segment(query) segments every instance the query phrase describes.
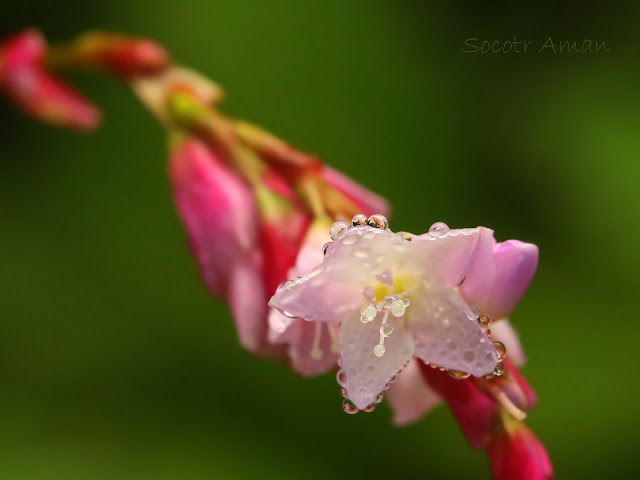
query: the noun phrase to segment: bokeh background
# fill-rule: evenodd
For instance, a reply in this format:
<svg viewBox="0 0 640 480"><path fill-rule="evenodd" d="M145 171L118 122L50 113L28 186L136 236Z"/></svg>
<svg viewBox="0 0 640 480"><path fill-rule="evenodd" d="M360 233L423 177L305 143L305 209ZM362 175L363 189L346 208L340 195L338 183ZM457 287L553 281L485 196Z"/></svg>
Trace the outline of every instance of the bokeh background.
<svg viewBox="0 0 640 480"><path fill-rule="evenodd" d="M64 40L91 26L149 36L166 45L178 61L202 70L227 88L223 111L258 123L341 169L393 201L393 229L421 232L440 219L452 226L491 225L499 239L515 238L538 243L541 253L540 271L513 317L530 359L524 371L541 398L527 421L549 448L558 478L628 478L638 471L638 340L640 140L638 46L640 7L632 2L525 2L516 6L500 1L251 1L139 0L92 2L2 1L0 36L30 25L40 26L52 42ZM283 365L254 359L239 347L227 308L209 298L199 282L172 205L165 173L165 135L123 85L93 73L68 76L105 111L105 123L93 134L76 134L39 125L0 103L0 478L9 480L164 479L489 478L485 455L468 448L448 411L443 406L412 427L392 428L386 405L371 414L344 415L334 376L299 380ZM596 55L462 54L463 39L511 40L514 36L541 44L545 39L606 41L612 52Z"/></svg>

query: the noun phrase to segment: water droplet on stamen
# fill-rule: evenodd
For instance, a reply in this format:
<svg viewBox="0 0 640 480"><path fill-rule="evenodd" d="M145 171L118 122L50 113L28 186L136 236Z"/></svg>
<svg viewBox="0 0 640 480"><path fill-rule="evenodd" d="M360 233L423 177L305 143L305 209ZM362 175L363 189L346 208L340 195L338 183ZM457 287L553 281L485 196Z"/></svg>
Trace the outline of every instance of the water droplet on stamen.
<svg viewBox="0 0 640 480"><path fill-rule="evenodd" d="M493 345L495 348L498 355L498 359L501 360L505 358L507 351L506 347L503 343L498 341L493 341Z"/></svg>
<svg viewBox="0 0 640 480"><path fill-rule="evenodd" d="M370 304L361 311L361 317L360 319L362 323L369 323L374 320L378 312L376 306L372 304Z"/></svg>
<svg viewBox="0 0 640 480"><path fill-rule="evenodd" d="M367 220L367 223L370 227L382 229L387 229L388 227L388 223L387 218L380 214L373 214L375 215L371 215Z"/></svg>
<svg viewBox="0 0 640 480"><path fill-rule="evenodd" d="M387 323L384 323L380 328L380 332L384 337L388 337L393 333L394 329L394 328L391 324Z"/></svg>
<svg viewBox="0 0 640 480"><path fill-rule="evenodd" d="M354 414L358 412L359 410L355 405L355 404L348 399L345 399L342 403L343 410L347 413L350 414Z"/></svg>
<svg viewBox="0 0 640 480"><path fill-rule="evenodd" d="M392 303L391 304L389 308L391 313L394 317L401 317L405 314L406 308L405 303L401 300L397 300Z"/></svg>
<svg viewBox="0 0 640 480"><path fill-rule="evenodd" d="M384 354L386 349L385 349L384 345L380 344L377 344L373 349L373 353L378 357L382 357Z"/></svg>
<svg viewBox="0 0 640 480"><path fill-rule="evenodd" d="M353 227L357 226L361 226L366 224L367 222L367 217L363 214L358 214L353 217L352 222Z"/></svg>
<svg viewBox="0 0 640 480"><path fill-rule="evenodd" d="M333 240L345 232L350 228L350 224L345 221L341 220L333 223L329 230L329 234L332 240Z"/></svg>
<svg viewBox="0 0 640 480"><path fill-rule="evenodd" d="M433 237L437 237L442 236L449 232L449 228L445 223L441 222L436 222L430 227L429 231L429 235Z"/></svg>

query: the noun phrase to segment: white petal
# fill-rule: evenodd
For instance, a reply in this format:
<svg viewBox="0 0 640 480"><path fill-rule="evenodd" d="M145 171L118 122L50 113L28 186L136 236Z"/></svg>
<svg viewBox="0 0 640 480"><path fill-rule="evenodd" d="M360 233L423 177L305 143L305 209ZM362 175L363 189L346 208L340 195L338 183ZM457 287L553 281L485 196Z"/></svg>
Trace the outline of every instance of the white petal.
<svg viewBox="0 0 640 480"><path fill-rule="evenodd" d="M382 391L389 380L401 370L410 359L413 351L413 338L409 329L401 328L396 325L393 334L384 340L385 354L378 358L372 351L379 342L382 313L375 320L366 324L361 323L358 315L343 322L340 328L340 337L339 341L342 358L342 367L346 377L346 388L348 397L358 408L363 409L373 402L378 394Z"/></svg>
<svg viewBox="0 0 640 480"><path fill-rule="evenodd" d="M415 338L415 355L425 361L437 366L469 373L476 376L481 376L492 372L498 362L497 353L491 341L478 324L475 315L467 304L454 290L444 287L426 287L420 296L412 297L412 305L407 311L410 326Z"/></svg>

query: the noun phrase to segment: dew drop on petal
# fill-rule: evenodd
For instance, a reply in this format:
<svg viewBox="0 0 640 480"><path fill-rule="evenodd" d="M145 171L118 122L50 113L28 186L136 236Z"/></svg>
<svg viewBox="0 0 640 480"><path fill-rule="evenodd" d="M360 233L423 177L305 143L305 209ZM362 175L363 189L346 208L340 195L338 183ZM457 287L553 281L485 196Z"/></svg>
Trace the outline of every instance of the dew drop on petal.
<svg viewBox="0 0 640 480"><path fill-rule="evenodd" d="M341 220L333 223L329 230L329 234L332 240L336 238L340 235L348 230L350 226L348 222Z"/></svg>
<svg viewBox="0 0 640 480"><path fill-rule="evenodd" d="M430 227L429 231L429 235L433 237L438 237L444 235L449 232L449 228L445 223L441 222L436 222Z"/></svg>
<svg viewBox="0 0 640 480"><path fill-rule="evenodd" d="M376 397L374 401L374 403L378 404L382 402L384 398L384 395L381 391Z"/></svg>
<svg viewBox="0 0 640 480"><path fill-rule="evenodd" d="M297 316L287 311L282 310L284 311L280 312L286 317L291 318L298 318Z"/></svg>
<svg viewBox="0 0 640 480"><path fill-rule="evenodd" d="M501 360L505 358L507 351L506 347L503 343L498 341L494 341L493 344L495 348L498 355L498 359Z"/></svg>
<svg viewBox="0 0 640 480"><path fill-rule="evenodd" d="M358 412L359 410L355 405L355 404L348 399L345 399L342 403L343 410L347 413L350 414L354 414Z"/></svg>
<svg viewBox="0 0 640 480"><path fill-rule="evenodd" d="M363 214L358 214L353 217L352 221L352 225L355 226L361 226L366 224L367 222L367 217Z"/></svg>
<svg viewBox="0 0 640 480"><path fill-rule="evenodd" d="M448 374L455 379L461 380L470 377L470 374L462 371L454 370L448 370Z"/></svg>
<svg viewBox="0 0 640 480"><path fill-rule="evenodd" d="M491 320L490 319L487 315L483 315L479 317L478 317L477 321L479 326L483 329L485 330L489 329Z"/></svg>
<svg viewBox="0 0 640 480"><path fill-rule="evenodd" d="M380 214L375 214L370 216L367 220L367 224L371 227L382 229L387 229L388 227L388 221L385 216L384 216Z"/></svg>
<svg viewBox="0 0 640 480"><path fill-rule="evenodd" d="M493 372L494 375L499 376L500 376L506 373L506 368L503 363L502 364L501 362L497 364Z"/></svg>
<svg viewBox="0 0 640 480"><path fill-rule="evenodd" d="M366 407L365 407L363 411L367 413L373 412L375 409L375 404L371 404Z"/></svg>
<svg viewBox="0 0 640 480"><path fill-rule="evenodd" d="M346 387L346 376L345 372L341 369L337 371L336 377L337 383L342 387Z"/></svg>

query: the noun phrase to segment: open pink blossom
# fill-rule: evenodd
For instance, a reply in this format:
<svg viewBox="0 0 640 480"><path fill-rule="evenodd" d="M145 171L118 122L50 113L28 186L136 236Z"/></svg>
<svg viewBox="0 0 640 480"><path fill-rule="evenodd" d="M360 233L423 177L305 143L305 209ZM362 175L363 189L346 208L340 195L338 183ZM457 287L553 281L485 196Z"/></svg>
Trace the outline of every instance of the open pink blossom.
<svg viewBox="0 0 640 480"><path fill-rule="evenodd" d="M477 316L455 289L464 278L480 238L493 233L483 227L450 231L444 224L436 224L429 233L421 236L394 233L387 229L387 220L379 214L368 218L357 214L351 225L346 222L336 222L331 228L332 241L327 247L324 261L307 275L282 285L270 301L270 305L289 316L295 316L311 322L326 322L340 325L339 348L347 398L360 410L373 404L392 378L405 367L413 356L437 366L478 376L492 373L499 361L499 354L477 321Z"/></svg>
<svg viewBox="0 0 640 480"><path fill-rule="evenodd" d="M275 344L286 344L290 365L295 372L303 376L310 376L322 374L336 367L338 358L337 349L338 326L334 323L322 322L308 322L302 319L287 315L274 308L270 308L269 315L269 340ZM331 221L325 217L318 217L309 227L294 266L290 269L288 278L296 278L309 272L323 260L322 247L331 240L328 232Z"/></svg>

